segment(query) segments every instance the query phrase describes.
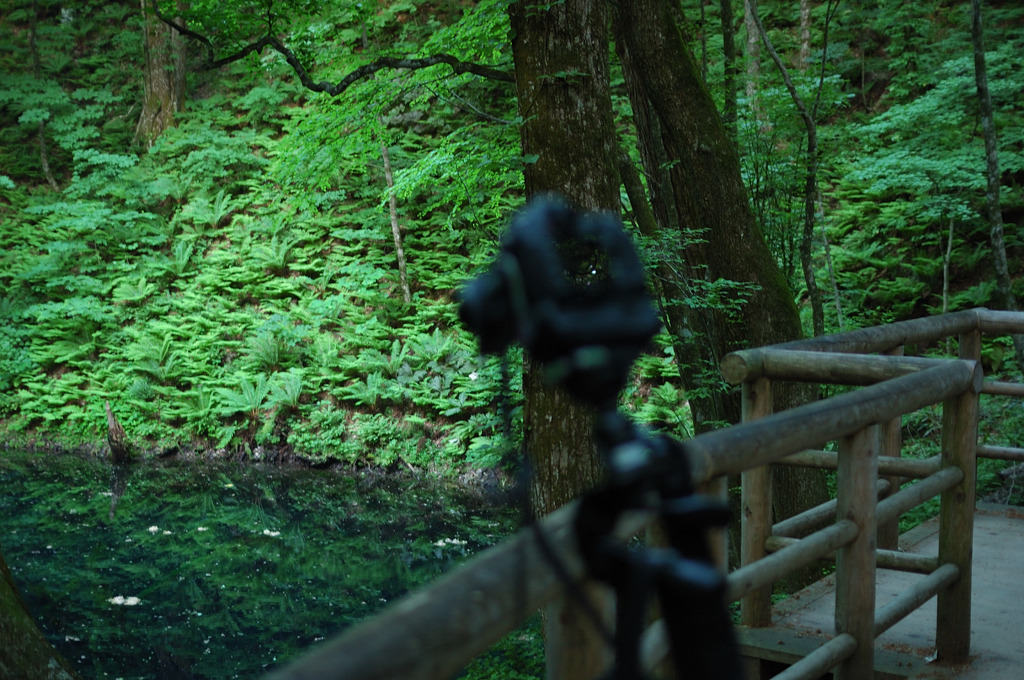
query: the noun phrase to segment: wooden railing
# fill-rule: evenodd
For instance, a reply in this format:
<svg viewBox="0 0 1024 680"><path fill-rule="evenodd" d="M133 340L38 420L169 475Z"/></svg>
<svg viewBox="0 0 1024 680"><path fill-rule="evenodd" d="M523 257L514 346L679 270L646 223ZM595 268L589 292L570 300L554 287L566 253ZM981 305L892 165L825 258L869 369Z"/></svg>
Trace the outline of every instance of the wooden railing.
<svg viewBox="0 0 1024 680"><path fill-rule="evenodd" d="M940 661L966 662L970 647L971 564L977 455L1024 461L1024 449L977 445L978 395L983 392L1024 397L1024 385L984 382L980 359L981 336L1024 332L1024 314L977 309L734 353L725 358L722 371L729 381L743 386L743 423L686 441L692 476L699 483L740 473L742 480L741 566L728 575L727 598L741 601L741 623L748 627L771 626L770 584L789 573L835 552L836 566L836 632L830 640L777 677L792 680L814 678L834 668L837 679L872 677L875 637L937 594L936 647ZM429 587L407 596L374 618L341 634L268 678L447 679L566 588L537 544L536 532L543 532L572 580L586 578L571 532L572 504L481 555ZM777 524L771 524L771 463L837 469L837 499ZM896 552L894 528L899 515L939 494L941 498L938 556ZM942 404L941 455L929 460L900 459L900 416L934 404ZM864 387L780 413L771 413L772 382L780 379ZM874 594L876 568L897 569L925 574L921 581L877 612ZM959 359L934 359L903 356L903 347L931 346L949 336L959 338ZM660 620L644 634L645 663L653 668L668 652ZM624 537L638 531L650 519L639 514L628 518L620 529ZM835 453L821 450L827 442L839 442ZM900 488L904 479L918 480Z"/></svg>

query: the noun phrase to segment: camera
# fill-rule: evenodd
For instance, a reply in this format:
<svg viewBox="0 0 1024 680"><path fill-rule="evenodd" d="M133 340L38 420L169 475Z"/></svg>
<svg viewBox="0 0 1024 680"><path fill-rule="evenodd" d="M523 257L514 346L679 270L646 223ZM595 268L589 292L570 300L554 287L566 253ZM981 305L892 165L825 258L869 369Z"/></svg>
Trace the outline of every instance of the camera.
<svg viewBox="0 0 1024 680"><path fill-rule="evenodd" d="M490 268L460 291L460 316L466 327L478 336L483 353L500 353L517 341L544 366L548 379L563 386L576 399L597 406L608 406L625 385L631 365L658 331L661 325L647 290L644 269L630 238L616 218L606 213L578 213L556 196L535 200L514 217L500 244L500 252Z"/></svg>

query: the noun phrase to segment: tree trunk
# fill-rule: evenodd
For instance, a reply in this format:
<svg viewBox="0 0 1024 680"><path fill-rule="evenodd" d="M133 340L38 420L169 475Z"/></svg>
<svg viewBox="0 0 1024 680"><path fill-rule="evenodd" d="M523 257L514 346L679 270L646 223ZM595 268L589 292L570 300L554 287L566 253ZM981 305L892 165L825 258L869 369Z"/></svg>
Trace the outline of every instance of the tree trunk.
<svg viewBox="0 0 1024 680"><path fill-rule="evenodd" d="M991 96L988 88L981 19L981 0L972 0L972 37L976 86L979 100L986 154L986 204L990 229L990 236L997 288L1001 304L1005 310L1017 311L1018 307L1013 291L1005 249L1000 193L1001 189L1001 179L999 167L997 137L995 129ZM1013 342L1019 370L1024 370L1024 335L1013 335Z"/></svg>
<svg viewBox="0 0 1024 680"><path fill-rule="evenodd" d="M738 72L737 65L738 60L735 42L735 30L733 22L732 0L720 0L720 8L723 45L724 78L723 87L725 91L724 96L723 116L726 126L731 134L734 146L737 142L737 94L736 77Z"/></svg>
<svg viewBox="0 0 1024 680"><path fill-rule="evenodd" d="M46 121L40 120L38 124L38 131L37 135L41 167L48 183L54 191L59 191L59 187L49 165L49 156L46 141ZM41 80L43 75L36 39L36 33L38 9L33 2L29 27L28 44L32 62L33 74L37 80Z"/></svg>
<svg viewBox="0 0 1024 680"><path fill-rule="evenodd" d="M151 146L163 131L174 124L174 115L184 109L185 95L185 44L181 35L157 18L151 5L151 0L141 0L144 36L143 44L145 60L143 105L136 137L144 142L147 147Z"/></svg>
<svg viewBox="0 0 1024 680"><path fill-rule="evenodd" d="M807 131L807 144L805 165L804 218L803 230L799 250L801 265L808 297L812 312L812 324L814 336L824 335L824 325L823 302L814 271L812 257L812 249L816 210L817 186L818 150L816 124L814 119L818 101L810 112L795 87L784 63L772 44L759 17L755 0L749 0L749 9L752 20L771 57L779 70ZM822 78L817 91L821 90L824 73L822 70Z"/></svg>
<svg viewBox="0 0 1024 680"><path fill-rule="evenodd" d="M800 0L800 45L798 69L802 71L806 70L810 60L810 47L811 39L810 35L811 17L811 4L810 0Z"/></svg>
<svg viewBox="0 0 1024 680"><path fill-rule="evenodd" d="M523 155L537 158L523 170L527 196L558 192L579 209L620 211L614 125L610 97L606 3L601 0L570 0L544 8L524 1L509 6L519 112L522 117L521 142ZM602 467L592 439L592 414L564 393L545 384L539 366L527 358L524 373L524 442L533 473L531 495L535 516L544 515L579 495L599 481ZM565 597L549 606L546 613L548 678L592 678L603 672L608 662L608 650L601 635L574 602ZM592 599L606 597L596 587L585 590Z"/></svg>
<svg viewBox="0 0 1024 680"><path fill-rule="evenodd" d="M388 191L388 203L391 228L395 247L400 284L404 302L407 304L411 303L411 290L408 282L406 261L397 211L397 201L394 189L394 181L390 161L390 155L386 143L382 141L381 150L383 160L386 184Z"/></svg>
<svg viewBox="0 0 1024 680"><path fill-rule="evenodd" d="M50 644L39 629L18 595L13 580L1 553L0 556L0 676L7 678L51 678L55 680L76 680L78 676L69 664Z"/></svg>
<svg viewBox="0 0 1024 680"><path fill-rule="evenodd" d="M670 295L685 298L689 287L726 280L745 284L750 296L736 315L720 309L678 305L674 308L673 333L682 328L690 335L686 340L702 358L701 365L679 366L690 395L696 432L722 422L739 422L740 400L713 383L721 357L736 349L775 343L802 336L799 316L786 281L758 229L741 179L739 158L710 95L700 79L695 62L671 17L669 0L636 0L619 4L613 27L642 146L641 155L649 176L658 177L660 155L669 159L668 186L661 186L653 207L662 230L667 230L664 216L675 212L680 218L677 232L683 277L665 283ZM827 498L824 476L815 471L781 469L776 472L777 518L785 518ZM789 408L810 398L808 389L777 389L776 408Z"/></svg>
<svg viewBox="0 0 1024 680"><path fill-rule="evenodd" d="M760 76L761 43L759 34L751 12L751 0L744 0L744 19L746 31L746 73L747 77L746 84L746 93L749 104L753 110L757 113L756 97L758 90L758 83Z"/></svg>

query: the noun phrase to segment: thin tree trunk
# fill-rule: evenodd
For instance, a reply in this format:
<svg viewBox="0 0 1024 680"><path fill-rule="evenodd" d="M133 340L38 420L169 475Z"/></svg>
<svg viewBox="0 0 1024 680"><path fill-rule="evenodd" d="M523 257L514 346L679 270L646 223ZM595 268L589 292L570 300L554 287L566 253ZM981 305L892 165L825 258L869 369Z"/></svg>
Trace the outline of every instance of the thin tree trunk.
<svg viewBox="0 0 1024 680"><path fill-rule="evenodd" d="M720 8L723 43L724 80L723 84L724 92L723 118L735 145L737 142L737 89L736 85L737 67L737 57L733 19L732 0L720 0Z"/></svg>
<svg viewBox="0 0 1024 680"><path fill-rule="evenodd" d="M811 4L810 0L800 0L800 45L798 69L802 71L806 70L810 60L810 48L811 38L810 34L811 20Z"/></svg>
<svg viewBox="0 0 1024 680"><path fill-rule="evenodd" d="M394 183L389 152L386 143L382 142L381 147L385 177L388 193L388 201L391 227L395 248L401 288L405 304L411 303L411 292L407 276L406 260L402 240L397 211L397 201L394 188Z"/></svg>
<svg viewBox="0 0 1024 680"><path fill-rule="evenodd" d="M702 81L707 84L708 68L707 29L706 9L705 8L706 0L700 0L699 5L700 10L699 27L699 36L701 48L701 55L700 60L701 68L700 72Z"/></svg>
<svg viewBox="0 0 1024 680"><path fill-rule="evenodd" d="M976 84L980 106L986 154L986 204L990 229L990 238L998 292L1003 307L1011 312L1018 309L1009 272L1005 248L1000 193L1001 189L997 137L995 129L992 103L987 81L987 73L984 50L980 0L972 0L972 37ZM1024 371L1024 335L1013 335L1013 342L1019 370Z"/></svg>
<svg viewBox="0 0 1024 680"><path fill-rule="evenodd" d="M826 226L823 218L821 221L821 231L823 250L832 291L833 300L836 311L837 324L840 332L845 331L845 323L840 294L831 256L830 244L828 239ZM822 202L820 190L817 197L818 211L819 215L824 215L823 201Z"/></svg>
<svg viewBox="0 0 1024 680"><path fill-rule="evenodd" d="M824 318L822 297L814 273L812 257L812 249L815 219L815 204L817 196L818 149L816 124L814 120L819 102L824 76L824 68L825 60L822 60L822 70L818 85L818 92L812 109L808 110L793 83L788 71L771 42L759 17L755 0L748 0L751 17L772 59L782 75L784 82L805 125L807 132L806 171L805 178L803 232L799 250L804 279L812 312L812 321L814 336L824 335ZM826 20L823 50L827 48L829 16Z"/></svg>
<svg viewBox="0 0 1024 680"><path fill-rule="evenodd" d="M59 191L59 187L50 167L46 142L46 121L40 120L38 124L38 131L37 136L42 170L48 183L54 191ZM38 12L37 4L33 3L29 28L28 44L32 62L34 77L38 80L42 80L42 68L36 41L37 11Z"/></svg>
<svg viewBox="0 0 1024 680"><path fill-rule="evenodd" d="M949 272L953 248L954 238L954 219L950 217L946 250L943 262L943 303L942 310L943 314L947 313L949 308L949 289L950 279ZM946 344L946 354L952 356L953 349L952 342L952 337L947 337Z"/></svg>
<svg viewBox="0 0 1024 680"><path fill-rule="evenodd" d="M746 95L750 106L757 113L756 97L759 88L761 47L760 35L756 23L753 18L752 7L753 0L744 0L744 20L746 31Z"/></svg>

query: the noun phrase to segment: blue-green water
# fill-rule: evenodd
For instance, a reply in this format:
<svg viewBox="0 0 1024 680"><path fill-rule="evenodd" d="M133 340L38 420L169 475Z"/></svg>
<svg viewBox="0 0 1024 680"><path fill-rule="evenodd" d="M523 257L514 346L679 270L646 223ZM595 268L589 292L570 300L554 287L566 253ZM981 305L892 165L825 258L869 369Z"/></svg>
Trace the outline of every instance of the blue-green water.
<svg viewBox="0 0 1024 680"><path fill-rule="evenodd" d="M250 678L300 654L304 649L377 611L389 601L439 575L466 556L495 543L513 530L518 516L514 509L490 506L456 486L433 481L345 475L337 472L184 461L137 464L124 478L114 478L109 464L71 456L43 457L5 452L0 457L0 547L24 598L45 633L85 678Z"/></svg>

